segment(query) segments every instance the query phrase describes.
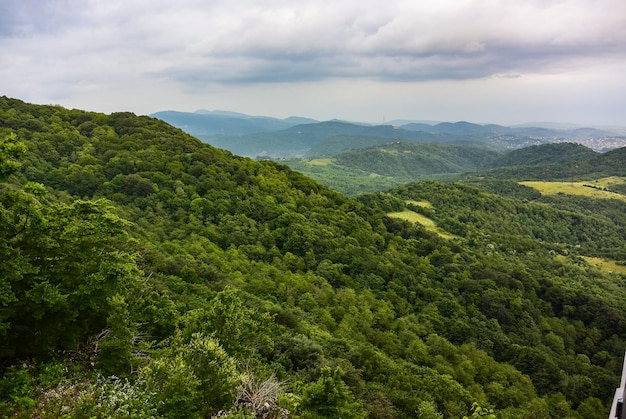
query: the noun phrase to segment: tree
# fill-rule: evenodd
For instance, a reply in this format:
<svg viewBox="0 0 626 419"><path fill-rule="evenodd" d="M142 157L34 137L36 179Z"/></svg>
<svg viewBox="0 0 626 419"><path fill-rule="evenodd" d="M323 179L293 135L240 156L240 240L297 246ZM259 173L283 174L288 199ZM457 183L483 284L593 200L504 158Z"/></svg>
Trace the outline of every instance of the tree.
<svg viewBox="0 0 626 419"><path fill-rule="evenodd" d="M0 297L4 303L0 310L0 324L9 323L0 329L4 329L4 337L0 346L0 356L19 354L24 356L29 354L47 356L58 350L74 348L86 342L88 337L97 335L106 327L114 302L114 295L124 296L135 285L140 272L136 266L132 243L125 230L130 224L112 212L112 208L106 200L88 201L77 201L71 204L51 204L30 193L19 191L5 191L0 197L0 251L4 261L0 266Z"/></svg>
<svg viewBox="0 0 626 419"><path fill-rule="evenodd" d="M315 383L311 383L304 388L301 404L303 412L302 416L305 418L349 419L366 418L367 414L359 402L355 401L354 397L350 390L341 378L342 371L338 368L332 372L330 367L323 367L320 379Z"/></svg>
<svg viewBox="0 0 626 419"><path fill-rule="evenodd" d="M496 419L496 414L493 409L485 408L481 407L478 403L474 402L471 409L470 416L464 416L464 419L477 418Z"/></svg>
<svg viewBox="0 0 626 419"><path fill-rule="evenodd" d="M199 309L188 312L184 320L186 326L184 331L188 337L194 333L200 332L217 339L226 352L232 355L249 356L261 348L272 349L273 341L269 338L271 334L269 329L271 320L269 314L247 307L243 302L244 293L230 286L218 293L210 302L208 310Z"/></svg>
<svg viewBox="0 0 626 419"><path fill-rule="evenodd" d="M168 341L160 355L151 360L149 364L142 370L141 375L146 381L148 388L156 393L155 397L160 407L160 413L165 417L209 417L226 406L234 400L238 386L241 382L243 376L237 372L235 359L228 355L215 339L196 333L186 342L181 333L177 333Z"/></svg>
<svg viewBox="0 0 626 419"><path fill-rule="evenodd" d="M11 133L0 140L0 181L19 169L21 165L17 159L24 155L26 151L26 145L18 140L16 133Z"/></svg>
<svg viewBox="0 0 626 419"><path fill-rule="evenodd" d="M124 298L120 294L110 297L110 314L107 320L107 327L103 333L103 338L99 346L98 365L106 375L110 375L121 376L130 374L132 361L133 334L129 322L129 317L128 306Z"/></svg>

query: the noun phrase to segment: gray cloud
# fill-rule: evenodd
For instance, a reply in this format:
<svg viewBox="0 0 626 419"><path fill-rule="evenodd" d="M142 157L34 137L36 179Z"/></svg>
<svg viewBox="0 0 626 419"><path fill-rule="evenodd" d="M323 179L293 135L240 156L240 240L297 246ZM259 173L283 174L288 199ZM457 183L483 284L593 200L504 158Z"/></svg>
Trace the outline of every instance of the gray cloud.
<svg viewBox="0 0 626 419"><path fill-rule="evenodd" d="M482 8L483 1L475 1L462 8L431 10L391 3L386 10L376 9L360 2L332 10L322 2L310 7L270 1L266 7L241 8L238 14L224 5L214 10L195 11L199 14L194 21L185 13L178 14L179 24L187 23L192 38L180 37L185 46L179 54L173 52L171 62L160 73L165 77L183 75L179 80L190 80L190 73L194 67L199 74L198 78L218 82L254 82L256 73L260 82L303 79L307 81L321 77L361 77L396 80L458 79L481 77L514 71L519 73L553 71L561 65L569 65L576 60L621 59L626 45L626 7L620 2L553 2L547 5L539 2L509 2L507 7Z"/></svg>
<svg viewBox="0 0 626 419"><path fill-rule="evenodd" d="M370 80L380 82L424 82L440 80L521 79L525 76L593 73L602 70L622 71L626 65L626 4L621 0L488 0L421 2L390 0L383 4L369 0L308 0L304 1L270 0L167 0L109 0L0 0L0 60L5 64L0 70L0 88L8 93L30 97L65 97L71 97L73 92L100 91L130 84L176 86L186 92L210 91L220 85L283 83L310 83L328 80Z"/></svg>

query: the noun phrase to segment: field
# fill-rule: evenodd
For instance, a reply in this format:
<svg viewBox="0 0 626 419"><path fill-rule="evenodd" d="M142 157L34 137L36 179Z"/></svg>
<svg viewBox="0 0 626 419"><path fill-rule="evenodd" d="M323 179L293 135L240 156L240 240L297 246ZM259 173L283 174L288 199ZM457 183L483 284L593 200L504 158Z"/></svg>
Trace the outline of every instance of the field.
<svg viewBox="0 0 626 419"><path fill-rule="evenodd" d="M599 199L618 199L626 202L626 196L615 192L610 192L613 186L626 184L626 178L614 176L591 181L577 182L546 182L530 181L520 182L520 184L531 187L539 191L545 195L564 194L584 196ZM589 257L583 256L584 260L590 265L594 266L606 272L613 273L626 274L626 266L617 263L611 260L607 260L595 257Z"/></svg>
<svg viewBox="0 0 626 419"><path fill-rule="evenodd" d="M434 221L427 217L421 214L405 209L405 211L388 213L388 217L403 219L414 223L418 223L423 226L427 230L433 232L446 239L451 239L455 237L455 236L439 228ZM417 205L422 204L415 201L410 202Z"/></svg>
<svg viewBox="0 0 626 419"><path fill-rule="evenodd" d="M626 275L626 265L620 265L614 261L602 259L597 257L583 257L584 260L591 265L596 267L606 272L622 274Z"/></svg>
<svg viewBox="0 0 626 419"><path fill-rule="evenodd" d="M618 199L626 201L626 196L614 192L610 192L611 186L618 185L626 183L626 178L618 177L613 176L592 181L574 182L549 182L531 181L519 182L521 184L535 189L546 195L550 195L562 193L572 195L579 195L602 199Z"/></svg>
<svg viewBox="0 0 626 419"><path fill-rule="evenodd" d="M324 159L312 159L309 161L308 162L309 165L316 166L327 166L331 164L333 159L327 158Z"/></svg>

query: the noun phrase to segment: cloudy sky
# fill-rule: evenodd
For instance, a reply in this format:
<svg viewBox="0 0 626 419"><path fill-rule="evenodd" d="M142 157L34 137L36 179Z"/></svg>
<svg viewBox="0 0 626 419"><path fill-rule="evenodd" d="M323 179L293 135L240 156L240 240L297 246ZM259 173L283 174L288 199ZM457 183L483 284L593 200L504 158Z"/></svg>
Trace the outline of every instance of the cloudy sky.
<svg viewBox="0 0 626 419"><path fill-rule="evenodd" d="M142 115L164 110L221 109L274 117L305 116L322 120L334 118L358 121L378 122L400 119L488 122L507 124L542 121L626 126L626 1L620 0L160 0L0 0L0 94L30 102L105 112L128 110Z"/></svg>

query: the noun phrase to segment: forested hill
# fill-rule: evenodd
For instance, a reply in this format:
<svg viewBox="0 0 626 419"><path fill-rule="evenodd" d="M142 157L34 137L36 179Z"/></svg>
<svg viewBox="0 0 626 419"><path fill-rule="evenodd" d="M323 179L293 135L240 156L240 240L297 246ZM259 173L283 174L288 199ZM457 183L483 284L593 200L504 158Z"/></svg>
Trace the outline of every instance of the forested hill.
<svg viewBox="0 0 626 419"><path fill-rule="evenodd" d="M503 156L489 163L485 166L490 168L528 165L550 164L563 163L570 163L579 161L592 159L596 157L600 154L580 144L568 143L552 143L532 146L510 151Z"/></svg>
<svg viewBox="0 0 626 419"><path fill-rule="evenodd" d="M480 168L497 157L499 153L484 148L446 144L396 142L391 144L363 149L345 151L334 156L333 163L346 167L380 175L411 179L436 174L462 173Z"/></svg>
<svg viewBox="0 0 626 419"><path fill-rule="evenodd" d="M2 96L0 103L0 417L216 417L373 418L458 418L491 408L502 418L605 418L619 377L626 340L625 276L596 269L582 257L610 250L614 256L623 244L615 233L592 246L598 234L611 228L611 220L565 213L550 207L491 195L467 186L423 183L351 200L279 164L244 159L210 146L161 121L128 113L102 114L26 103ZM405 219L431 220L429 230ZM507 214L496 222L492 207Z"/></svg>
<svg viewBox="0 0 626 419"><path fill-rule="evenodd" d="M603 153L598 153L579 145L565 143L538 146L514 151L493 162L489 165L492 169L486 168L477 172L477 175L500 179L539 180L590 179L607 176L626 176L626 147L619 148Z"/></svg>
<svg viewBox="0 0 626 419"><path fill-rule="evenodd" d="M443 133L434 134L418 131L406 130L388 125L380 125L374 126L351 123L333 120L324 122L301 124L293 126L287 129L273 132L264 132L239 136L209 135L197 135L200 139L215 146L222 147L240 155L251 157L266 156L274 158L288 158L301 157L305 155L328 155L337 147L336 140L343 141L344 149L358 148L362 140L376 141L379 145L381 140L386 142L395 141L464 143L475 142L484 144L484 139L470 134L466 135L458 135ZM346 142L346 138L358 139L352 143Z"/></svg>

